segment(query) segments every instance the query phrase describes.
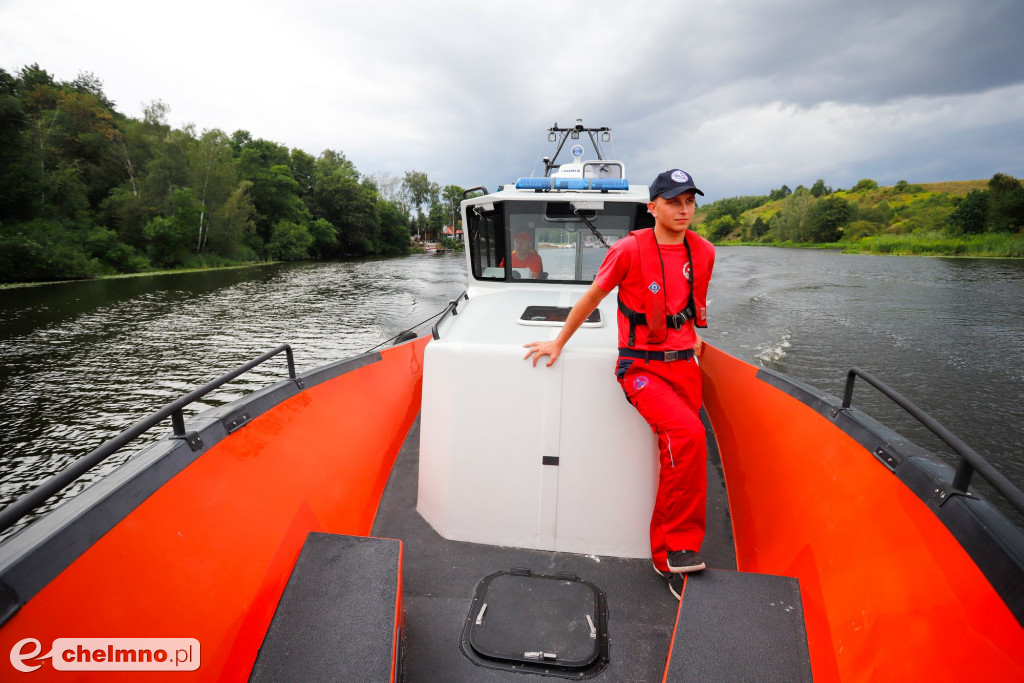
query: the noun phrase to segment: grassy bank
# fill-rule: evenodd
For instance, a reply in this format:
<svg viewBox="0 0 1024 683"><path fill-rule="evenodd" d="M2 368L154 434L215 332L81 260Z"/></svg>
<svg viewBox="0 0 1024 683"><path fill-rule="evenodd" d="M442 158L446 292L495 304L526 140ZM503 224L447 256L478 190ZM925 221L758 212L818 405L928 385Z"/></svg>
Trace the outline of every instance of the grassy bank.
<svg viewBox="0 0 1024 683"><path fill-rule="evenodd" d="M846 243L841 242L837 244L847 253L868 253L872 254L947 256L1004 258L1024 258L1024 234L991 233L987 234L953 237L937 232L918 234L890 234L865 237Z"/></svg>
<svg viewBox="0 0 1024 683"><path fill-rule="evenodd" d="M858 253L882 255L971 257L982 258L1024 258L1024 233L1010 234L996 233L958 237L954 237L938 232L877 235L830 243L814 243L762 241L746 241L732 240L719 243L718 246L770 246L774 247L840 250L846 253Z"/></svg>
<svg viewBox="0 0 1024 683"><path fill-rule="evenodd" d="M102 275L91 278L83 279L28 282L0 283L0 290L73 282L85 282L97 280L103 280L120 279L164 275L180 274L238 269L257 267L279 263L275 261L260 261L232 265L150 271Z"/></svg>

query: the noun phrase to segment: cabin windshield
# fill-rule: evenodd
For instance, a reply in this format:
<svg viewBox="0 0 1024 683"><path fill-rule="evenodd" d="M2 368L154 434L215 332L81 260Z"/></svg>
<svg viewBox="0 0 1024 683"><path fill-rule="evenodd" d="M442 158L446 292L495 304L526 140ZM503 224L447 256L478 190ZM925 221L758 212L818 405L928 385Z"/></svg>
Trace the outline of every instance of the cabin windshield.
<svg viewBox="0 0 1024 683"><path fill-rule="evenodd" d="M588 284L592 282L607 252L601 238L609 246L632 230L650 225L645 205L623 202L597 201L574 204L564 201L508 201L473 207L469 210L469 245L474 278L483 280L545 282Z"/></svg>

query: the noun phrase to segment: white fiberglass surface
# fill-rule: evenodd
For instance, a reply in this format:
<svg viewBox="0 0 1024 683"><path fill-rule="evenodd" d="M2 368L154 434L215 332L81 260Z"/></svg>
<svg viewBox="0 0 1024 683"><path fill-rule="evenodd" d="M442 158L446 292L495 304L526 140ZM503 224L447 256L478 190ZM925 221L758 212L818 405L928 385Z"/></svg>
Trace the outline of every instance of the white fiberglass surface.
<svg viewBox="0 0 1024 683"><path fill-rule="evenodd" d="M532 287L523 285L498 291L472 288L469 299L440 328L441 339L430 342L425 351L418 511L445 538L510 546L631 557L649 556L648 526L656 488L657 466L653 433L626 400L613 375L616 353L615 296L612 292L601 305L603 324L579 329L552 367L535 366L523 360L525 342L554 338L561 326L524 326L516 323L527 305L570 307L586 289L580 286Z"/></svg>

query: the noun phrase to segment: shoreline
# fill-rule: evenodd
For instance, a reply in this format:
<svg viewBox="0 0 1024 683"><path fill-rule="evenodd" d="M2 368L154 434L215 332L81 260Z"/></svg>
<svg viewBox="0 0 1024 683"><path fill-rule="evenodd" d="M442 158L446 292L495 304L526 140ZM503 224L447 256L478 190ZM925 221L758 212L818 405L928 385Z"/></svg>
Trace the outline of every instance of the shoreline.
<svg viewBox="0 0 1024 683"><path fill-rule="evenodd" d="M798 243L770 243L734 241L713 243L715 247L755 247L789 249L803 249L823 251L835 251L843 254L880 256L887 257L913 257L981 259L1024 260L1024 256L1018 256L1003 254L981 253L966 253L918 252L880 252L862 248L832 244Z"/></svg>
<svg viewBox="0 0 1024 683"><path fill-rule="evenodd" d="M887 237L879 240L877 236L854 242L808 243L792 242L770 242L731 240L714 243L716 247L738 246L786 248L839 251L845 254L858 254L880 256L912 256L950 258L1004 259L1017 260L1024 259L1024 235L1010 235L1008 240L998 245L984 239L976 240L941 238L938 242L934 236L917 239L901 237Z"/></svg>
<svg viewBox="0 0 1024 683"><path fill-rule="evenodd" d="M279 261L260 261L233 265L196 268L189 268L149 271L134 273L121 273L106 275L101 275L90 278L30 282L22 282L0 283L0 290L16 289L30 287L60 284L92 282L103 280L125 279L151 276L170 275L260 267L282 263Z"/></svg>

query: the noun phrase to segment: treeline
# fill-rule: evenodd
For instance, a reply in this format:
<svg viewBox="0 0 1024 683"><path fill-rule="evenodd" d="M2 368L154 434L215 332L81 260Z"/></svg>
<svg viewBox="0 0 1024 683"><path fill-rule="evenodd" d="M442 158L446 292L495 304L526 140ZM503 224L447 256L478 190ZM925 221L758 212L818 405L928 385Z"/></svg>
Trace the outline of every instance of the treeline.
<svg viewBox="0 0 1024 683"><path fill-rule="evenodd" d="M988 182L974 181L913 185L904 180L891 187L881 187L872 179L862 179L851 190L832 189L821 178L810 188L799 186L794 191L785 185L763 196L747 196L722 199L703 207L697 217L701 231L714 242L731 240L760 243L828 243L866 241L871 238L914 235L955 239L987 234L1020 235L1024 232L1024 185L1009 174L997 173Z"/></svg>
<svg viewBox="0 0 1024 683"><path fill-rule="evenodd" d="M71 82L59 82L36 64L12 74L0 69L0 282L85 278L105 274L219 265L266 260L325 259L357 255L408 253L411 233L434 239L456 216L463 189L453 185L442 188L422 172L409 171L402 176L363 176L341 152L327 150L317 156L252 136L246 131L195 130L192 125L176 130L167 123L168 107L159 101L147 107L141 120L122 115L104 93L101 82L91 74L81 74Z"/></svg>

